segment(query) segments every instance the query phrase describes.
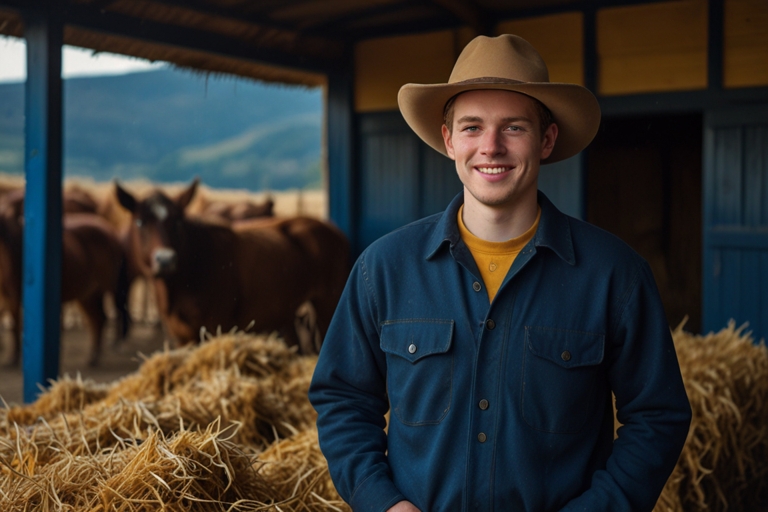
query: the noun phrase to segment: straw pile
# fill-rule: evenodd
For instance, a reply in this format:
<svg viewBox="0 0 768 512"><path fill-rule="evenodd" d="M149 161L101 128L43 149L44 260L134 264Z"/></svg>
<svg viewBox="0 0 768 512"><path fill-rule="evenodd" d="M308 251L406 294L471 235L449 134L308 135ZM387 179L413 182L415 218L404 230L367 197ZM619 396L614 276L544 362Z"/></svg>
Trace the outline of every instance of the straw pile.
<svg viewBox="0 0 768 512"><path fill-rule="evenodd" d="M299 356L276 337L251 336L240 333L220 336L195 347L166 350L147 358L137 372L107 386L81 379L64 378L54 383L33 405L0 409L0 508L5 511L40 510L91 511L106 510L133 511L251 510L300 511L349 510L336 494L317 443L314 412L306 397L316 357Z"/></svg>
<svg viewBox="0 0 768 512"><path fill-rule="evenodd" d="M709 511L750 512L767 510L768 500L768 350L763 342L755 344L744 326L737 328L731 321L726 329L703 336L697 336L684 332L682 323L672 332L686 389L693 412L692 425L681 456L655 508L655 512L702 512Z"/></svg>
<svg viewBox="0 0 768 512"><path fill-rule="evenodd" d="M314 412L306 397L316 357L299 356L277 338L232 334L205 341L201 346L161 351L146 359L138 371L108 386L77 378L62 378L30 406L0 409L0 511L141 511L250 510L293 511L349 511L334 489L317 442ZM768 350L731 322L724 331L697 337L678 327L673 335L694 417L683 453L657 504L654 512L755 511L765 507L768 467Z"/></svg>

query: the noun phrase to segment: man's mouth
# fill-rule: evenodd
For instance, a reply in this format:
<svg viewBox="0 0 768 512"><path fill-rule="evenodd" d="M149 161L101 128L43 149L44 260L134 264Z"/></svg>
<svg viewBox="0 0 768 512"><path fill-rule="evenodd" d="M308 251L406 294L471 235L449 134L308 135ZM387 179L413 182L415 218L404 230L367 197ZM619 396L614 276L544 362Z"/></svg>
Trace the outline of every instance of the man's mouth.
<svg viewBox="0 0 768 512"><path fill-rule="evenodd" d="M474 168L480 172L480 173L492 175L499 174L511 170L511 167L478 167L480 166Z"/></svg>

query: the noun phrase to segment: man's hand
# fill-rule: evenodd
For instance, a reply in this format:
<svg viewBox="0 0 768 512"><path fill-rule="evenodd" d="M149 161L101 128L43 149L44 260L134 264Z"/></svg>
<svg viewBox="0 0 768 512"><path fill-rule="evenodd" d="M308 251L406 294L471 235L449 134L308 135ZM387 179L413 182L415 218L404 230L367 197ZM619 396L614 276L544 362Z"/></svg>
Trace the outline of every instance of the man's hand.
<svg viewBox="0 0 768 512"><path fill-rule="evenodd" d="M387 512L420 512L420 510L408 501L403 501L399 502L393 506L394 507L389 508Z"/></svg>

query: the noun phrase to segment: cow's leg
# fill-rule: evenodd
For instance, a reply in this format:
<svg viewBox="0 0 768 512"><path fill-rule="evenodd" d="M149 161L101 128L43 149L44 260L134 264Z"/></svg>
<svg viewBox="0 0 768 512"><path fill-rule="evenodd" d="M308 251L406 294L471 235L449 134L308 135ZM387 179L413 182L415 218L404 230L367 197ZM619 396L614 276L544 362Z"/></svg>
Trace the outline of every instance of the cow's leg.
<svg viewBox="0 0 768 512"><path fill-rule="evenodd" d="M318 352L326 334L336 308L336 302L325 298L313 300L313 305L315 309L315 327L316 337L317 335L316 348L317 352Z"/></svg>
<svg viewBox="0 0 768 512"><path fill-rule="evenodd" d="M101 344L103 328L106 321L106 316L103 307L103 297L99 292L78 301L88 320L89 329L91 336L91 352L88 363L91 366L97 366L101 355Z"/></svg>
<svg viewBox="0 0 768 512"><path fill-rule="evenodd" d="M9 312L13 323L10 334L12 338L10 345L10 356L5 365L10 368L15 368L19 366L21 355L21 342L22 338L21 319L20 309L11 307L8 312Z"/></svg>

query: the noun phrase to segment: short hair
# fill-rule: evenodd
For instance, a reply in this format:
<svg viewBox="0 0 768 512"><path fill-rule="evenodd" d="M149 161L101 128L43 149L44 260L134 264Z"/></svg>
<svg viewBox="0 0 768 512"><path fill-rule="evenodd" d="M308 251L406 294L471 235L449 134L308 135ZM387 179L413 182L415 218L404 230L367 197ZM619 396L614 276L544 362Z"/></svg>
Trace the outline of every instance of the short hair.
<svg viewBox="0 0 768 512"><path fill-rule="evenodd" d="M549 109L541 102L531 96L525 95L533 100L539 119L541 136L543 137L548 127L555 122L554 117ZM453 124L454 106L455 100L462 92L451 97L446 103L444 109L444 123L452 134L453 129L452 122Z"/></svg>

